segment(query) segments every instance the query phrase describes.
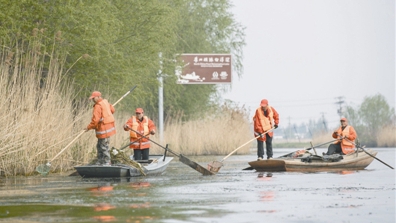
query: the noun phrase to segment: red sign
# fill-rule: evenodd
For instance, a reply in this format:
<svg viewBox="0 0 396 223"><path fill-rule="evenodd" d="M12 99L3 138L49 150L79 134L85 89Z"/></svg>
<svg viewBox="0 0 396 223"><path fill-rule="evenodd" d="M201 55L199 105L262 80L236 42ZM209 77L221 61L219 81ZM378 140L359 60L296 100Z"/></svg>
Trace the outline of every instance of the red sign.
<svg viewBox="0 0 396 223"><path fill-rule="evenodd" d="M214 84L231 83L231 54L182 54L181 58L183 65L183 67L178 66L176 69L177 83L180 84Z"/></svg>

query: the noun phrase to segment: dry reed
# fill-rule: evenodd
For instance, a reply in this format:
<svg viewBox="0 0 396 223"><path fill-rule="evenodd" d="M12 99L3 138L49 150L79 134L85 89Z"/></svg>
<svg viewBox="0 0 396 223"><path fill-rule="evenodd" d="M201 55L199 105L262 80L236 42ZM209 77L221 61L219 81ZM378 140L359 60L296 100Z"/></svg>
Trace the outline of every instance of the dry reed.
<svg viewBox="0 0 396 223"><path fill-rule="evenodd" d="M54 49L45 49L41 36L37 34L33 40L20 43L2 43L3 48L0 52L0 109L0 120L3 124L0 130L0 175L6 176L17 175L30 175L35 173L35 168L51 160L84 129L91 120L92 110L92 103L76 104L74 98L75 92L71 83L64 79L62 73L71 68L64 68L65 55L55 49L57 43L53 44ZM172 150L187 155L200 155L227 154L239 146L252 138L250 128L244 111L224 106L220 110L207 114L203 119L185 122L181 121L181 115L177 118L166 120L164 141L169 144ZM96 139L94 131L86 132L66 150L51 162L51 172L64 171L72 169L74 165L88 164L96 155ZM129 133L124 131L122 127L131 114L115 112L117 134L111 138L111 147L119 148L129 143ZM164 153L163 149L153 145L150 154ZM249 146L239 149L238 154L243 154L249 152ZM158 136L154 135L151 139L159 143ZM13 47L4 47L6 44ZM129 149L125 150L132 153Z"/></svg>
<svg viewBox="0 0 396 223"><path fill-rule="evenodd" d="M3 47L0 59L0 103L0 119L3 124L0 130L0 175L28 175L33 174L36 167L47 162L57 155L85 126L83 123L89 120L88 105L73 105L74 93L70 83L61 79L65 57L54 49L45 49L43 42L39 34L32 40L20 43L8 43L9 47L4 47L7 43L2 43ZM51 162L53 171L60 171L69 169L75 163L86 162L91 156L82 148L91 147L93 143L88 134L84 134L73 146L64 152L55 160Z"/></svg>
<svg viewBox="0 0 396 223"><path fill-rule="evenodd" d="M381 129L380 129L379 133L377 137L377 143L379 147L396 147L396 126L387 126Z"/></svg>
<svg viewBox="0 0 396 223"><path fill-rule="evenodd" d="M206 113L202 119L182 122L182 114L176 115L176 118L166 120L164 138L172 149L185 155L224 155L229 153L243 144L253 138L251 131L249 122L243 109L233 108L227 105L223 105L219 111ZM249 144L238 150L236 154L245 154L249 152L250 144Z"/></svg>

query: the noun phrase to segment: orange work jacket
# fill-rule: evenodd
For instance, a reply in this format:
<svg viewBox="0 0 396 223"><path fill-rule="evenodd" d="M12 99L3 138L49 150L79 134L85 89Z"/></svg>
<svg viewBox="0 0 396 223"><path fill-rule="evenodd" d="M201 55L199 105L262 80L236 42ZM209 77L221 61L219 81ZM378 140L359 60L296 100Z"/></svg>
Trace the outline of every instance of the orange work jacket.
<svg viewBox="0 0 396 223"><path fill-rule="evenodd" d="M95 129L97 138L107 138L115 134L116 133L115 124L115 120L113 114L115 111L114 107L105 99L101 99L96 102L93 106L93 115L90 123L87 127L88 130L93 129Z"/></svg>
<svg viewBox="0 0 396 223"><path fill-rule="evenodd" d="M345 139L339 140L333 144L336 144L341 143L342 152L345 154L348 154L354 152L354 142L357 137L357 134L353 127L348 125L348 127L347 125L343 131L341 126L335 131L337 132L333 132L332 137L336 139L345 136L348 140ZM351 142L347 141L350 140Z"/></svg>
<svg viewBox="0 0 396 223"><path fill-rule="evenodd" d="M273 107L269 106L267 108L267 116L264 115L264 112L261 107L257 108L255 114L253 118L254 128L254 136L256 137L260 134L265 132L271 129L274 125L278 125L279 123L279 115L276 110ZM258 140L265 141L266 141L266 137L264 134L263 136L258 138ZM269 136L273 137L273 132L268 132Z"/></svg>
<svg viewBox="0 0 396 223"><path fill-rule="evenodd" d="M146 116L143 117L142 121L141 121L135 117L137 116L133 116L124 124L129 127L123 129L126 131L130 131L130 140L131 144L128 146L132 149L141 149L141 150L150 148L150 140L146 139L150 136L149 133L156 128L152 120L151 120ZM141 135L137 134L137 133L128 129L129 128L134 130L140 133ZM142 137L142 135L148 137L146 138Z"/></svg>

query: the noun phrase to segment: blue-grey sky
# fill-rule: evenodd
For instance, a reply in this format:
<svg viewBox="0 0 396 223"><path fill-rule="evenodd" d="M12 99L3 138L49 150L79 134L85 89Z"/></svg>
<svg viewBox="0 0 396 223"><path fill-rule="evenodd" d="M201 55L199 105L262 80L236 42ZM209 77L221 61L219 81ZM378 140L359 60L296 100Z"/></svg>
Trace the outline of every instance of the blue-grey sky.
<svg viewBox="0 0 396 223"><path fill-rule="evenodd" d="M330 126L338 126L339 120L337 98L342 96L345 101L344 105L357 105L361 104L365 96L373 96L378 93L382 94L391 106L395 108L395 0L236 0L232 0L235 20L246 27L246 45L244 49L244 73L241 79L233 74L232 90L222 96L249 108L252 114L259 105L261 99L266 98L269 102L280 114L281 119L280 126L286 126L289 122L299 124L310 119L318 120L323 114Z"/></svg>

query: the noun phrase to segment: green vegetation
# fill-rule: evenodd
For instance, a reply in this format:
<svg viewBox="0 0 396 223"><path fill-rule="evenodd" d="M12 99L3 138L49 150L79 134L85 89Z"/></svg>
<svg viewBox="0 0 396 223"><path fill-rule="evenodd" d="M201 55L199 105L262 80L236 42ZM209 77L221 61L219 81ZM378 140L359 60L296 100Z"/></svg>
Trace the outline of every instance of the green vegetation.
<svg viewBox="0 0 396 223"><path fill-rule="evenodd" d="M361 105L356 108L348 106L347 109L346 118L348 118L350 125L354 126L358 134L358 137L363 144L363 141L365 145L373 147L378 146L396 146L396 133L395 135L396 119L395 110L389 106L383 95L377 94L377 95L366 97L365 98Z"/></svg>
<svg viewBox="0 0 396 223"><path fill-rule="evenodd" d="M243 29L234 19L229 10L231 6L228 0L135 0L113 1L106 0L88 1L69 0L65 1L31 0L16 1L0 0L3 9L0 15L0 95L0 119L3 125L0 131L0 175L31 175L37 166L46 162L57 155L89 122L92 108L88 97L93 90L99 90L110 102L114 102L135 84L139 86L116 107L116 120L117 134L111 139L111 146L118 148L128 143L128 133L121 128L136 107L142 107L151 119L156 120L158 97L158 75L164 76L165 140L175 152L181 152L186 155L227 154L252 138L247 111L229 102L220 106L216 101L219 90L217 85L177 85L174 73L178 55L185 53L231 53L233 57L233 71L242 74L242 48L245 44ZM358 109L348 108L348 117L359 133L359 138L378 146L395 146L395 112L384 101L382 95L367 98ZM85 134L52 163L51 171L69 170L75 165L87 163L96 155L94 134L90 132ZM162 153L163 149L153 146L152 153ZM248 153L249 144L237 153Z"/></svg>
<svg viewBox="0 0 396 223"><path fill-rule="evenodd" d="M369 147L396 147L396 115L393 107L392 109L381 94L377 94L377 95L365 97L361 104L355 107L347 106L343 115L348 119L348 123L354 127L358 135L358 142ZM305 140L308 138L315 142L320 143L332 140L332 131L327 128L325 119L322 118L316 121L312 120L306 124L304 123L299 126L290 126L285 128L284 133L287 139L281 140L275 140L274 144L277 147L283 147L288 148L297 146L301 147L300 143L295 141L298 140L291 134L297 132L304 133L305 137L301 140ZM311 147L306 142L304 147ZM307 128L310 132L304 132Z"/></svg>
<svg viewBox="0 0 396 223"><path fill-rule="evenodd" d="M183 109L184 119L199 116L201 111L214 106L213 100L218 90L216 85L185 86L176 84L174 69L177 62L177 55L184 53L231 53L233 57L234 71L241 75L242 67L242 48L245 44L244 40L243 27L234 21L233 15L229 11L231 6L228 0L155 0L151 1L139 0L109 1L110 0L82 1L75 0L63 1L31 0L18 1L0 0L3 9L0 15L0 33L3 38L2 46L14 52L17 44L40 35L45 40L40 48L52 48L52 44L56 43L55 53L64 52L66 57L62 76L73 81L74 89L78 89L75 93L75 102L86 101L89 94L94 90L99 90L111 101L117 95L122 95L130 86L138 85L134 96L126 98L119 110L133 111L134 107L142 107L151 114L158 114L158 75L165 75L164 86L164 95L165 117Z"/></svg>

